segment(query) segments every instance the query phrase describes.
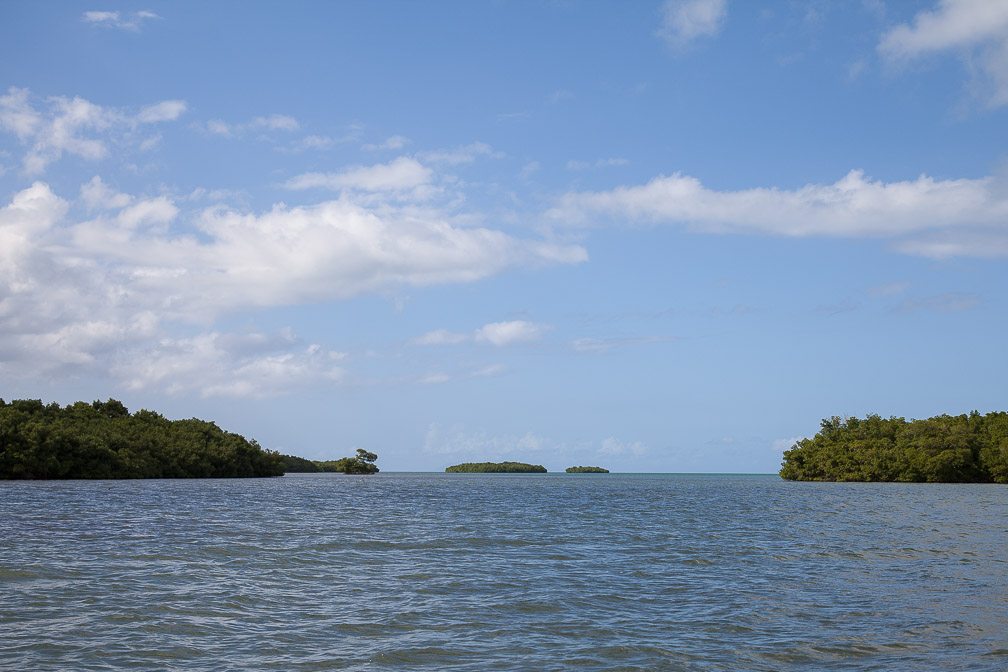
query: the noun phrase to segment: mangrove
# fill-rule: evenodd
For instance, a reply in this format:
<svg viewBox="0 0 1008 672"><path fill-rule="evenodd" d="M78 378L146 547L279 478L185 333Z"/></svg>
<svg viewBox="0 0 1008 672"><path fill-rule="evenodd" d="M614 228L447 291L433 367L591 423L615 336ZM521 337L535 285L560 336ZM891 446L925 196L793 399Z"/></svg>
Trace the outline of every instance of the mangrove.
<svg viewBox="0 0 1008 672"><path fill-rule="evenodd" d="M821 421L821 430L813 437L800 440L784 453L779 475L785 480L808 481L874 481L897 482L1000 483L1008 483L1008 412L994 412L983 415L974 411L967 415L942 415L920 420L891 417L887 420L873 413L864 418L835 416Z"/></svg>
<svg viewBox="0 0 1008 672"><path fill-rule="evenodd" d="M609 470L598 466L573 466L566 469L566 473L576 473L580 474L587 473L609 473Z"/></svg>
<svg viewBox="0 0 1008 672"><path fill-rule="evenodd" d="M525 463L509 461L494 463L490 462L472 463L466 463L450 466L445 469L445 473L547 473L546 468L541 465L534 465Z"/></svg>
<svg viewBox="0 0 1008 672"><path fill-rule="evenodd" d="M76 402L63 407L56 403L45 404L39 399L0 401L0 479L101 479L268 477L284 475L284 461L278 453L261 448L255 441L222 429L214 423L198 419L169 420L158 413L144 409L131 414L120 401L111 398L107 401Z"/></svg>

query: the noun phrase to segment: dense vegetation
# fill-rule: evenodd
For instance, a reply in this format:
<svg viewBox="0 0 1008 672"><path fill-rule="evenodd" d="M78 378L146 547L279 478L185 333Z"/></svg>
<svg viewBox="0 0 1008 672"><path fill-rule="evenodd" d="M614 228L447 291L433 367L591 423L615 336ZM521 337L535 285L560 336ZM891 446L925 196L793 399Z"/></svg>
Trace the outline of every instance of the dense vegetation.
<svg viewBox="0 0 1008 672"><path fill-rule="evenodd" d="M340 472L346 474L371 474L378 473L379 469L374 463L378 457L375 453L358 448L356 457L346 457L331 461L317 462L321 471L332 472Z"/></svg>
<svg viewBox="0 0 1008 672"><path fill-rule="evenodd" d="M1008 412L994 412L983 416L974 411L968 415L951 416L943 415L923 420L907 420L895 417L885 419L871 414L864 419L835 417L821 422L821 429L813 438L801 440L785 453L779 476L788 480L941 482L985 482L1008 483Z"/></svg>
<svg viewBox="0 0 1008 672"><path fill-rule="evenodd" d="M171 421L152 411L142 410L131 415L126 407L116 400L73 403L63 408L54 402L44 406L41 400L17 400L7 403L0 399L0 479L13 479L253 477L278 476L284 474L284 464L280 454L262 449L255 441L221 429L214 423L196 419Z"/></svg>
<svg viewBox="0 0 1008 672"><path fill-rule="evenodd" d="M566 469L566 473L609 473L609 470L601 467L593 466L573 466Z"/></svg>
<svg viewBox="0 0 1008 672"><path fill-rule="evenodd" d="M448 473L547 473L546 468L541 465L535 465L524 463L508 461L496 463L489 462L475 463L465 463L451 466L444 469Z"/></svg>
<svg viewBox="0 0 1008 672"><path fill-rule="evenodd" d="M285 473L316 473L322 471L317 462L309 459L285 454L281 456L283 460Z"/></svg>
<svg viewBox="0 0 1008 672"><path fill-rule="evenodd" d="M349 474L369 474L378 473L379 469L374 463L377 458L377 454L357 448L357 457L346 457L335 460L320 461L287 455L282 455L287 473L307 473L330 472Z"/></svg>

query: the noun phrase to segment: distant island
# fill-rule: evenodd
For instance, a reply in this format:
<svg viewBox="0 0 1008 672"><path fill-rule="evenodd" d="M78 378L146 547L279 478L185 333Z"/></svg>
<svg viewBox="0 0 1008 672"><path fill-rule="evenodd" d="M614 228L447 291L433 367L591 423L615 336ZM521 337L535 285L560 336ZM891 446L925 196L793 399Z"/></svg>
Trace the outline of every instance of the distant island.
<svg viewBox="0 0 1008 672"><path fill-rule="evenodd" d="M475 463L466 463L450 466L445 469L445 473L547 473L546 468L541 465L535 465L517 462L507 461L496 463L489 462Z"/></svg>
<svg viewBox="0 0 1008 672"><path fill-rule="evenodd" d="M286 473L316 473L323 472L353 474L371 474L378 473L379 469L374 463L377 459L377 454L358 448L356 456L324 461L314 460L288 455L282 455Z"/></svg>
<svg viewBox="0 0 1008 672"><path fill-rule="evenodd" d="M566 469L566 473L609 473L609 470L601 467L593 466L573 466Z"/></svg>
<svg viewBox="0 0 1008 672"><path fill-rule="evenodd" d="M154 411L144 410L131 414L121 402L111 398L107 401L77 402L61 408L57 403L44 404L41 400L17 400L7 403L0 399L0 479L99 479L269 477L284 475L284 461L278 453L262 449L255 441L222 429L212 422L196 419L170 421Z"/></svg>
<svg viewBox="0 0 1008 672"><path fill-rule="evenodd" d="M780 475L784 480L820 481L952 482L957 483L1008 483L1008 412L994 412L982 415L974 411L968 415L951 416L942 415L923 420L906 420L901 417L882 418L877 415L868 415L864 420L855 417L822 419L820 431L812 438L800 440L784 453Z"/></svg>

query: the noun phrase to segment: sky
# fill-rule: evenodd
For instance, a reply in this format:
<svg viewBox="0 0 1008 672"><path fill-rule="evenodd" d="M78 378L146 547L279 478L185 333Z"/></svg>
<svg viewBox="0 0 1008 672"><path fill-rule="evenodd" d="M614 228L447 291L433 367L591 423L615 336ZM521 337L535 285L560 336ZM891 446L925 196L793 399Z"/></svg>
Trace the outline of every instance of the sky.
<svg viewBox="0 0 1008 672"><path fill-rule="evenodd" d="M457 462L519 460L558 469L593 464L622 472L777 472L785 450L833 416L927 417L1006 410L1008 385L1008 0L567 1L42 3L0 2L0 398L65 403L111 398L170 418L203 418L283 453L324 460L373 450L383 471L439 471Z"/></svg>

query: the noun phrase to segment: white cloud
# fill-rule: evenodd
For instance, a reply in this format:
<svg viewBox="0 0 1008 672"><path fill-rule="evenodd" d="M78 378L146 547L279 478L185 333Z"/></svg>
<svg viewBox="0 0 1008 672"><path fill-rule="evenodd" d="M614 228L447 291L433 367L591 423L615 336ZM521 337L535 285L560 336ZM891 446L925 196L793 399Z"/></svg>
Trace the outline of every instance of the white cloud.
<svg viewBox="0 0 1008 672"><path fill-rule="evenodd" d="M473 162L480 157L500 158L504 155L499 152L495 152L490 145L480 142L476 142L449 150L424 152L418 155L429 163L443 165L456 165Z"/></svg>
<svg viewBox="0 0 1008 672"><path fill-rule="evenodd" d="M119 225L129 229L133 229L146 224L166 224L174 220L180 211L169 198L162 196L154 198L142 200L122 209L116 219Z"/></svg>
<svg viewBox="0 0 1008 672"><path fill-rule="evenodd" d="M185 101L175 100L169 100L143 108L135 119L140 123L155 123L165 121L172 121L177 119L186 111L187 107Z"/></svg>
<svg viewBox="0 0 1008 672"><path fill-rule="evenodd" d="M147 139L133 137L139 126L174 120L186 110L184 101L170 100L143 108L135 115L119 109L101 107L79 97L71 99L60 97L49 98L41 111L33 107L28 90L11 87L6 96L0 96L0 129L16 134L21 142L29 147L22 164L29 175L43 172L49 164L61 158L65 152L89 160L100 160L110 155L110 144L120 146Z"/></svg>
<svg viewBox="0 0 1008 672"><path fill-rule="evenodd" d="M985 78L983 85L989 92L990 104L995 106L1008 104L1008 0L941 0L935 10L918 12L911 25L902 24L883 34L877 49L884 57L897 61L906 61L945 51L954 51L964 58L971 69L977 66Z"/></svg>
<svg viewBox="0 0 1008 672"><path fill-rule="evenodd" d="M642 455L648 451L646 445L640 442L627 442L621 441L613 437L610 437L602 441L601 447L597 450L598 454L608 456L624 456L631 455L635 457Z"/></svg>
<svg viewBox="0 0 1008 672"><path fill-rule="evenodd" d="M489 377L499 375L507 371L507 367L503 364L493 364L477 369L470 374L475 377Z"/></svg>
<svg viewBox="0 0 1008 672"><path fill-rule="evenodd" d="M751 233L794 236L903 237L937 231L984 231L1002 242L1008 239L1008 199L1003 188L992 178L941 180L922 175L917 180L887 183L866 178L862 171L853 171L831 185L812 184L796 189L758 188L734 191L717 191L706 188L698 179L678 174L657 177L645 185L617 188L609 191L572 193L563 196L548 215L553 221L574 226L592 225L599 217L614 217L624 221L648 223L682 224L704 232ZM958 247L930 250L947 254L984 254L963 239ZM900 249L926 251L911 241L900 241Z"/></svg>
<svg viewBox="0 0 1008 672"><path fill-rule="evenodd" d="M514 343L538 340L553 327L543 324L538 324L520 320L489 323L471 332L455 332L443 329L430 331L412 341L419 345L456 345L468 342L486 342L499 347L509 345Z"/></svg>
<svg viewBox="0 0 1008 672"><path fill-rule="evenodd" d="M80 202L97 215L85 221L66 221L69 205L41 181L15 195L12 202L0 211L0 379L86 369L100 374L110 372L136 386L198 386L206 394L261 394L252 382L285 372L305 381L318 360L289 350L253 357L220 359L233 342L212 331L198 339L173 336L178 329L267 306L285 306L347 298L370 292L398 292L402 287L471 282L516 266L579 262L586 257L583 248L516 238L498 230L457 225L452 214L436 208L356 201L348 197L309 206L291 208L281 205L261 214L240 213L221 206L194 212L182 212L177 201L167 196L133 196L116 191L96 176L80 188ZM202 368L185 369L187 355L208 363L211 353L220 360L220 381L207 383L213 376L189 383L176 381ZM227 370L237 382L228 384ZM197 224L198 235L188 227Z"/></svg>
<svg viewBox="0 0 1008 672"><path fill-rule="evenodd" d="M399 150L409 143L409 139L399 135L395 135L388 138L381 144L368 144L363 146L364 151L396 150Z"/></svg>
<svg viewBox="0 0 1008 672"><path fill-rule="evenodd" d="M110 189L96 174L91 181L81 187L81 197L89 210L120 209L127 206L132 199L129 195Z"/></svg>
<svg viewBox="0 0 1008 672"><path fill-rule="evenodd" d="M448 429L443 428L437 423L431 423L425 438L424 451L433 454L456 454L464 456L473 461L498 461L513 458L517 455L533 455L540 454L551 444L548 440L531 432L520 435L503 435L493 436L483 432L468 431L462 426L456 425Z"/></svg>
<svg viewBox="0 0 1008 672"><path fill-rule="evenodd" d="M772 442L770 448L771 451L783 455L784 451L789 450L797 443L807 438L803 436L796 436L796 437L777 439Z"/></svg>
<svg viewBox="0 0 1008 672"><path fill-rule="evenodd" d="M298 130L300 126L295 118L284 115L274 114L267 117L257 117L249 123L249 127L253 129L263 129L289 131L294 131Z"/></svg>
<svg viewBox="0 0 1008 672"><path fill-rule="evenodd" d="M319 188L338 190L349 189L367 191L405 191L429 184L433 176L433 171L412 158L400 157L388 163L357 167L338 173L306 173L290 179L284 186L289 189L296 190Z"/></svg>
<svg viewBox="0 0 1008 672"><path fill-rule="evenodd" d="M606 159L599 159L594 162L576 161L568 161L567 166L568 170L582 170L599 169L601 168L628 165L629 161L623 158L608 158Z"/></svg>
<svg viewBox="0 0 1008 672"><path fill-rule="evenodd" d="M34 135L43 122L41 115L35 111L28 100L30 93L27 89L19 89L15 87L9 87L7 95L0 96L0 128L9 132L15 133L23 143Z"/></svg>
<svg viewBox="0 0 1008 672"><path fill-rule="evenodd" d="M497 346L504 346L519 342L524 342L538 340L551 328L547 325L539 324L519 320L515 321L498 322L487 324L476 331L475 336L476 341L485 341Z"/></svg>
<svg viewBox="0 0 1008 672"><path fill-rule="evenodd" d="M244 351L231 343L235 335L212 332L189 338L164 338L149 347L136 349L112 368L113 375L122 380L132 389L155 389L173 394L196 393L206 397L264 398L283 394L296 387L337 383L347 374L339 364L346 357L345 353L327 351L316 345L295 348L296 340L287 332L278 339L273 335L263 334L240 335L239 340L263 343L265 347Z"/></svg>
<svg viewBox="0 0 1008 672"><path fill-rule="evenodd" d="M119 11L87 11L82 15L82 20L95 25L120 29L135 32L139 31L144 22L162 17L150 11L140 11L122 15Z"/></svg>
<svg viewBox="0 0 1008 672"><path fill-rule="evenodd" d="M666 0L662 6L662 25L657 34L677 48L684 47L698 38L714 36L720 31L727 13L727 0Z"/></svg>
<svg viewBox="0 0 1008 672"><path fill-rule="evenodd" d="M278 131L291 132L300 129L300 124L296 119L286 115L274 114L267 117L255 117L251 121L235 124L230 123L217 119L208 121L204 124L194 123L193 128L212 134L229 138L242 136L249 132L256 131Z"/></svg>

